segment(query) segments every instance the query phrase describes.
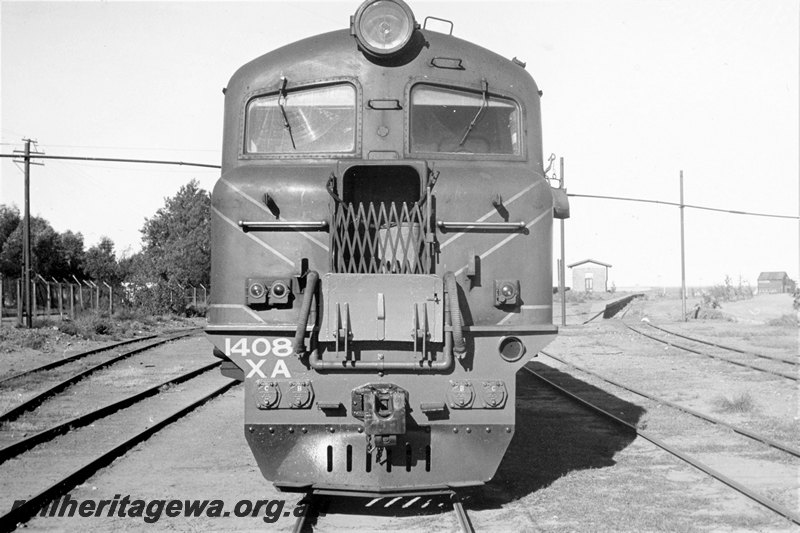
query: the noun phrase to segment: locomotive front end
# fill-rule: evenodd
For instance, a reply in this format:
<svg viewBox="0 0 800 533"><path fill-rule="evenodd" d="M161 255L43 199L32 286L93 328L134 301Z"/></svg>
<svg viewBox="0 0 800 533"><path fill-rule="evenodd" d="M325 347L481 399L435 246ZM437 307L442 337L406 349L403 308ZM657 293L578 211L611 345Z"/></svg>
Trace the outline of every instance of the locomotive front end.
<svg viewBox="0 0 800 533"><path fill-rule="evenodd" d="M543 175L538 87L520 65L458 38L420 28L408 6L400 0L368 0L351 19L350 29L316 36L271 52L242 67L227 85L222 175L212 195L212 300L206 332L224 362L223 373L245 381L245 435L264 476L283 490L323 489L351 493L455 488L481 484L492 478L514 434L515 373L557 334L552 322L551 261L552 194Z"/></svg>

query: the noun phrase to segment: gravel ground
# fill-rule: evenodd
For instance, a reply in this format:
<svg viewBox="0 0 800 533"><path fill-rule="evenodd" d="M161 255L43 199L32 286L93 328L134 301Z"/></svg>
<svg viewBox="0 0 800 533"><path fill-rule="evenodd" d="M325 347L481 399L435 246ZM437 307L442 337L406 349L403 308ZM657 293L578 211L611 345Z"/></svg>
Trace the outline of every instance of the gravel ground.
<svg viewBox="0 0 800 533"><path fill-rule="evenodd" d="M495 478L486 486L467 494L466 508L477 531L797 531L790 523L652 445L551 392L548 387L521 373L518 378L517 432ZM243 391L239 386L146 441L69 493L75 499L118 499L130 494L131 499L221 499L229 517L161 517L152 524L139 517L35 518L25 526L32 531L174 530L179 531L290 531L295 521L291 514L300 496L279 493L261 477L242 434ZM548 351L617 380L795 445L800 440L796 383L664 347L625 330L617 320L597 321L585 326L568 326ZM617 388L540 355L529 366L654 433L731 476L798 511L798 461ZM404 509L400 503L362 501L333 504L319 520L314 531L458 531L457 522L449 505L441 501L417 502ZM797 354L797 329L776 327L763 336L764 324L711 321L689 323L671 322L658 309L674 309L676 303L642 301L638 310L671 329L746 347L758 347L784 356ZM265 523L266 510L255 517L234 517L233 508L243 500L286 500L282 508L269 507L275 522ZM743 412L725 411L719 397L733 399L746 393L752 400ZM201 338L186 340L189 352L208 353L209 345ZM577 315L586 311L576 304L569 310Z"/></svg>

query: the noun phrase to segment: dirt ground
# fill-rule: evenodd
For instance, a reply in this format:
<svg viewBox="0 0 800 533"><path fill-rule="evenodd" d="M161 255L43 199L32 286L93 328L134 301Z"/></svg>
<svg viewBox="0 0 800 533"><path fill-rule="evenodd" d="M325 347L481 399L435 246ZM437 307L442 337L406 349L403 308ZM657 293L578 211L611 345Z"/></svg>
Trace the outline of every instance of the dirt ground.
<svg viewBox="0 0 800 533"><path fill-rule="evenodd" d="M796 527L721 483L679 461L641 438L635 438L558 396L521 372L518 376L517 432L495 478L486 487L469 493L466 507L477 531L797 531ZM174 530L179 531L290 531L295 520L291 515L299 496L279 493L261 477L243 436L243 388L237 387L146 441L69 493L73 499L187 499L221 499L228 511L243 500L285 500L270 524L259 517L160 517L154 524L132 517L36 518L25 526L30 531ZM794 445L800 441L797 382L757 373L661 345L628 331L617 318L581 324L608 303L600 299L568 304L568 325L547 351L619 381ZM800 461L638 397L541 355L531 363L530 367L598 402L765 495L799 513ZM725 315L715 320L681 322L681 300L653 297L636 300L624 319L636 325L643 318L687 334L788 357L798 357L798 328L766 325L770 320L791 313L791 297L765 295L722 307ZM417 502L403 509L404 502L367 501L333 507L319 521L314 531L458 531L455 517L446 502ZM749 399L742 410L728 410L723 400ZM210 353L209 345L201 338L190 340L198 353Z"/></svg>

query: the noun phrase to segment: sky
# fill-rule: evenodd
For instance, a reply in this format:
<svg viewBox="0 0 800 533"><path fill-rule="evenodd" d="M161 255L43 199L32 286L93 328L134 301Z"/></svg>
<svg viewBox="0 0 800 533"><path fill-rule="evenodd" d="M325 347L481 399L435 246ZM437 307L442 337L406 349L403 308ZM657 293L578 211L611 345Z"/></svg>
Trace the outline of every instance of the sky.
<svg viewBox="0 0 800 533"><path fill-rule="evenodd" d="M499 2L476 1L436 2L409 0L419 22L429 15L452 20L455 34L507 57L520 57L542 90L543 149L565 159L565 183L570 193L679 201L679 171L684 170L685 203L734 210L797 216L800 211L800 0L669 0L583 0ZM23 137L31 137L46 154L175 160L220 164L224 87L237 67L275 48L318 33L345 28L360 2L221 2L49 2L0 0L0 154L23 148ZM31 171L31 212L48 220L57 231L81 231L88 248L106 235L114 241L118 257L141 249L141 227L179 188L193 178L210 191L219 174L213 169L48 160ZM567 265L590 258L611 264L610 279L617 287L681 285L680 214L676 207L573 197L565 232ZM686 282L691 286L722 284L726 276L755 285L760 271L785 271L798 280L800 240L798 220L746 216L685 209ZM23 206L23 172L8 159L0 161L0 203ZM554 261L559 252L558 224L554 225Z"/></svg>

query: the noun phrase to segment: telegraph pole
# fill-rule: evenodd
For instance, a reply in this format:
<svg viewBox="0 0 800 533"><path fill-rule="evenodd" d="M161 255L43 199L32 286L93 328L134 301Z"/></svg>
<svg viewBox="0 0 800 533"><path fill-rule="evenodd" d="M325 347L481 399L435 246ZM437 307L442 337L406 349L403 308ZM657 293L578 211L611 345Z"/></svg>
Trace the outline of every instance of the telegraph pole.
<svg viewBox="0 0 800 533"><path fill-rule="evenodd" d="M559 289L561 296L561 325L565 327L566 325L566 295L565 284L566 286L565 273L565 222L562 217L560 220L560 232L561 258L559 267L560 269L559 275L560 281L560 285ZM561 187L565 189L564 174L564 158L560 157L560 167Z"/></svg>
<svg viewBox="0 0 800 533"><path fill-rule="evenodd" d="M23 139L25 143L24 151L15 150L15 153L19 153L23 154L24 171L24 210L23 233L23 299L25 310L25 326L32 329L33 321L33 314L34 296L31 291L31 226L30 203L30 176L31 156L31 145L34 141L30 139ZM35 154L39 154L38 150Z"/></svg>
<svg viewBox="0 0 800 533"><path fill-rule="evenodd" d="M680 225L681 247L681 290L682 312L683 321L687 321L686 285L685 278L685 251L684 228L684 211L685 207L684 202L684 189L683 172L681 169L680 174Z"/></svg>
<svg viewBox="0 0 800 533"><path fill-rule="evenodd" d="M24 211L23 244L24 270L23 276L24 296L26 315L26 328L32 328L32 299L30 278L31 266L31 235L30 212L30 157L31 139L25 139L24 160Z"/></svg>

